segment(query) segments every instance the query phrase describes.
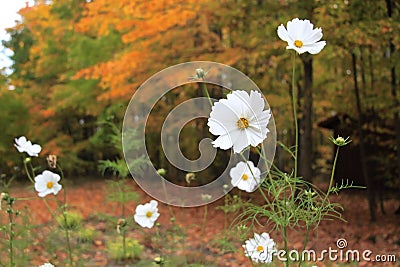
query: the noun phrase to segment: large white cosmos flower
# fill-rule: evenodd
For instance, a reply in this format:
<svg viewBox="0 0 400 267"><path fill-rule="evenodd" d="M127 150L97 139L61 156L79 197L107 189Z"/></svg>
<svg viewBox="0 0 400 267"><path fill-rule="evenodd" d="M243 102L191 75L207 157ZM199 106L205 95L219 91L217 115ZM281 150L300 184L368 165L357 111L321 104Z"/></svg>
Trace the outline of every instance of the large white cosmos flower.
<svg viewBox="0 0 400 267"><path fill-rule="evenodd" d="M35 180L35 184L34 185L35 189L38 193L39 197L44 197L52 192L55 196L62 188L62 186L57 183L61 180L59 175L47 170L46 170L41 174L36 176L34 180Z"/></svg>
<svg viewBox="0 0 400 267"><path fill-rule="evenodd" d="M275 251L275 242L270 237L268 233L263 233L260 235L256 233L255 233L253 238L246 240L244 245L242 245L245 251L246 256L251 258L251 260L255 262L268 263L272 262L272 256L274 255Z"/></svg>
<svg viewBox="0 0 400 267"><path fill-rule="evenodd" d="M260 173L261 173L260 169L254 166L253 162L249 161L245 162L241 161L243 162L240 162L234 167L230 170L231 184L234 186L238 187L238 188L247 192L253 192L256 187L260 184Z"/></svg>
<svg viewBox="0 0 400 267"><path fill-rule="evenodd" d="M225 150L233 148L234 153L239 153L249 145L256 146L262 142L266 138L269 131L267 127L271 116L270 109L264 111L265 103L263 97L259 92L251 90L250 94L243 90L236 90L229 94L228 93L227 99L221 99L213 105L208 121L209 131L214 135L220 136L212 142L213 146Z"/></svg>
<svg viewBox="0 0 400 267"><path fill-rule="evenodd" d="M293 49L300 54L307 52L311 54L317 54L323 49L326 44L326 41L320 41L323 35L322 33L322 29L320 28L313 29L314 25L308 20L301 20L296 18L287 23L287 30L282 23L277 29L277 33L280 38L288 43L287 49Z"/></svg>
<svg viewBox="0 0 400 267"><path fill-rule="evenodd" d="M153 227L155 222L159 216L158 210L157 205L158 207L158 202L155 200L151 200L150 202L143 205L139 204L136 208L136 213L135 211L134 219L139 225L143 227L151 228Z"/></svg>
<svg viewBox="0 0 400 267"><path fill-rule="evenodd" d="M15 142L14 146L16 147L18 151L22 153L25 152L30 156L34 156L37 157L41 150L41 146L37 144L32 144L31 141L27 140L25 136L22 136L18 138L15 138Z"/></svg>

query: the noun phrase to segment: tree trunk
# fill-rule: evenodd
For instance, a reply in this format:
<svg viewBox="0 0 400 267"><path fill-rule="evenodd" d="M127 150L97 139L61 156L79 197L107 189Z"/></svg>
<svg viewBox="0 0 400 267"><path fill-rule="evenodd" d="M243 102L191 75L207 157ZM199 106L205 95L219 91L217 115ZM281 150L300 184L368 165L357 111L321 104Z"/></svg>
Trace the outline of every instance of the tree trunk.
<svg viewBox="0 0 400 267"><path fill-rule="evenodd" d="M301 103L300 110L301 117L299 120L299 147L298 164L299 176L308 181L311 181L312 177L312 161L313 157L312 130L312 110L313 98L312 94L313 74L313 65L312 57L308 55L302 58L304 74L304 86L301 93L299 91L299 96L301 96L300 103Z"/></svg>
<svg viewBox="0 0 400 267"><path fill-rule="evenodd" d="M357 78L357 69L356 54L352 53L353 76L354 84L354 91L356 99L356 104L358 116L358 121L357 125L359 137L360 155L361 167L364 180L367 187L368 200L369 206L371 222L376 220L375 209L375 197L371 178L370 178L367 167L365 145L365 140L363 131L362 127L364 120L364 115L361 106L360 95Z"/></svg>
<svg viewBox="0 0 400 267"><path fill-rule="evenodd" d="M396 74L395 63L393 57L395 51L395 47L391 38L389 42L390 56L390 62L391 66L390 67L391 95L393 99L394 120L396 140L396 144L397 164L397 174L400 174L399 165L400 167L400 126L399 105L400 105L397 94L396 82ZM386 0L388 18L392 18L393 10L393 4L392 0Z"/></svg>

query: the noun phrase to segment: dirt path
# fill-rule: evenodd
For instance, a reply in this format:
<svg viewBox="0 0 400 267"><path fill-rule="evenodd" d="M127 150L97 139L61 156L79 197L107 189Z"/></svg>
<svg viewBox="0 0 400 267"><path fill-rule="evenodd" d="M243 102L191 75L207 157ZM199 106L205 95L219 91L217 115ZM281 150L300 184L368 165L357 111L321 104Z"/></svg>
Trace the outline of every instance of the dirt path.
<svg viewBox="0 0 400 267"><path fill-rule="evenodd" d="M378 217L378 222L374 223L369 222L367 202L361 193L352 193L332 196L332 200L340 203L344 208L343 217L347 222L335 221L322 221L317 231L312 231L307 248L319 251L331 248L337 250L337 240L342 239L347 241L347 249L363 251L370 250L371 256L395 254L397 258L397 264L360 262L356 266L400 266L400 216L395 216L394 212L399 204L393 200L384 202L387 214ZM173 225L177 225L186 232L186 238L181 242L176 244L176 248L170 248L172 254L184 256L189 261L202 261L206 266L211 263L218 266L251 266L248 260L243 255L240 243L230 244L239 251L232 252L220 245L216 243L224 230L224 213L216 208L224 203L222 199L208 206L206 222L203 230L204 207L192 208L171 208L163 204L159 205L160 216L159 220L161 224L160 231L169 231ZM121 209L113 203L106 201L107 191L106 183L101 180L96 180L67 185L67 201L70 207L83 215L86 225L102 233L80 257L87 258L88 266L136 266L135 264L129 263L119 265L108 259L104 250L106 241L115 229L112 225L98 219L97 215L104 214L111 216L117 220ZM51 220L51 216L44 204L34 193L32 187L26 186L14 186L11 191L12 195L21 198L33 198L25 201L18 201L15 207L22 211L29 211L32 222L36 225L48 225ZM155 229L153 228L144 233L140 231L133 231L127 235L138 239L145 247L144 257L150 259L158 255L154 242ZM290 247L301 251L304 231L291 230L289 233ZM46 253L40 253L40 249L47 249L39 244L35 249L28 253L34 253L35 265L46 260ZM135 185L134 181L129 180L127 185L139 194L141 204L151 199ZM128 203L127 214L134 214L137 203ZM276 232L270 232L271 237L279 244L283 244L281 239ZM46 230L37 236L38 240L45 239ZM49 198L49 205L55 209L56 203ZM171 211L177 219L173 222L170 221ZM59 259L66 256L64 252L55 257ZM245 195L244 197L257 197L253 195ZM270 229L259 229L266 232ZM5 219L1 216L0 223ZM226 220L231 222L231 217ZM323 267L322 263L316 264Z"/></svg>

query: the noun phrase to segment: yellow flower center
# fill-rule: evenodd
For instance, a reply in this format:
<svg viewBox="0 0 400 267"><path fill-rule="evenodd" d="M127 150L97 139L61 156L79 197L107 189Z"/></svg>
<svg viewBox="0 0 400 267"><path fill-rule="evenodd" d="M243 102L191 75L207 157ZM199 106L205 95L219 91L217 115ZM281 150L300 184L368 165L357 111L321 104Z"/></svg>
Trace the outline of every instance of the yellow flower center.
<svg viewBox="0 0 400 267"><path fill-rule="evenodd" d="M54 183L50 181L48 183L47 181L46 187L49 189L53 188Z"/></svg>
<svg viewBox="0 0 400 267"><path fill-rule="evenodd" d="M249 123L247 119L243 117L239 117L241 118L237 121L237 124L238 128L242 130L249 127Z"/></svg>
<svg viewBox="0 0 400 267"><path fill-rule="evenodd" d="M303 42L299 40L295 40L294 43L295 46L299 48L301 48L303 46Z"/></svg>
<svg viewBox="0 0 400 267"><path fill-rule="evenodd" d="M264 250L263 246L259 245L260 246L256 246L258 247L256 248L258 252L264 251Z"/></svg>
<svg viewBox="0 0 400 267"><path fill-rule="evenodd" d="M146 214L147 219L148 218L152 218L151 217L153 213L150 211L149 210Z"/></svg>
<svg viewBox="0 0 400 267"><path fill-rule="evenodd" d="M242 178L244 181L248 180L248 175L244 174L243 173Z"/></svg>

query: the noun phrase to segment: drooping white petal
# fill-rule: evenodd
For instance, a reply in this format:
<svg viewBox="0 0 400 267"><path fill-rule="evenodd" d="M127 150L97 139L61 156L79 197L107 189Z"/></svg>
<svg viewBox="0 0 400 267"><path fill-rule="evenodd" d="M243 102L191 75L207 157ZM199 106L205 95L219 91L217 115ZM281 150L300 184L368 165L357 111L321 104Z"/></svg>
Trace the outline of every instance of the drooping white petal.
<svg viewBox="0 0 400 267"><path fill-rule="evenodd" d="M322 41L318 42L314 44L307 47L307 51L311 54L317 54L325 47L326 43L325 41Z"/></svg>
<svg viewBox="0 0 400 267"><path fill-rule="evenodd" d="M284 26L284 25L281 24L278 28L277 31L277 35L278 33L279 38L287 42L292 42L295 41L290 38L292 37L290 37L288 32Z"/></svg>
<svg viewBox="0 0 400 267"><path fill-rule="evenodd" d="M28 153L29 155L29 152L34 155L30 155L33 156L35 155L36 156L40 153L41 149L41 146L37 144L33 144L30 148Z"/></svg>

